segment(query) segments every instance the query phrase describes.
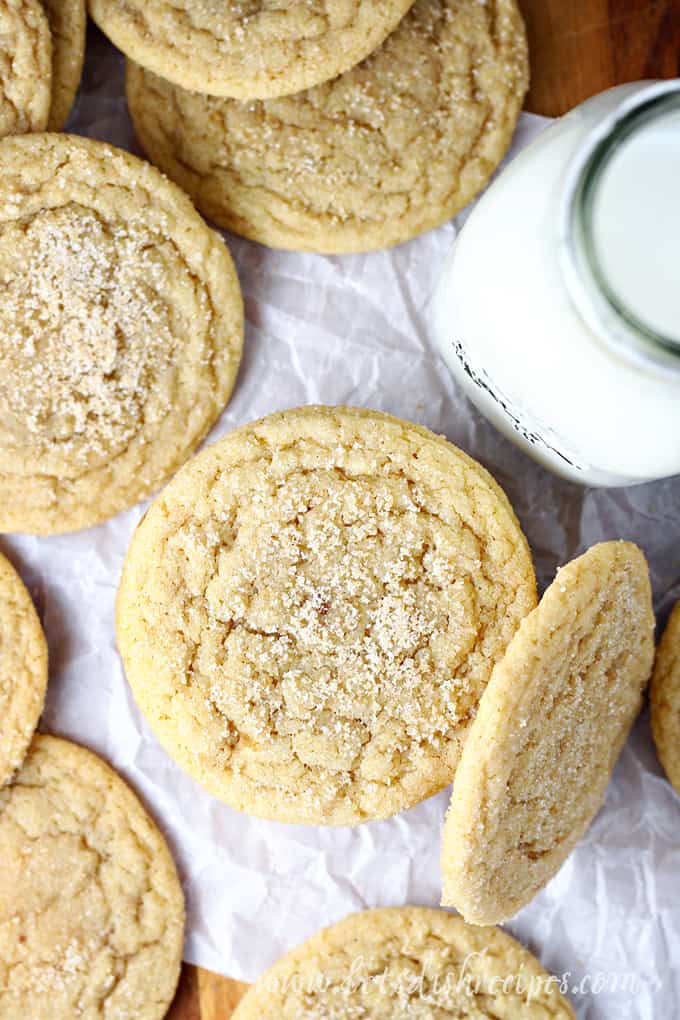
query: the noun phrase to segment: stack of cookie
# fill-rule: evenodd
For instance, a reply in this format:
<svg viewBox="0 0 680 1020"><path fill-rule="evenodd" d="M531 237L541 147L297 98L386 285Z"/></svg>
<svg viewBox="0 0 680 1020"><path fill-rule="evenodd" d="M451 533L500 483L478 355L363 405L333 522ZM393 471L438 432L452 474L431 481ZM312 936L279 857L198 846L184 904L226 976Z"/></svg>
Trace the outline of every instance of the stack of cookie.
<svg viewBox="0 0 680 1020"><path fill-rule="evenodd" d="M57 131L63 127L72 106L81 77L85 47L86 12L85 0L5 0L0 5L0 136L48 130Z"/></svg>
<svg viewBox="0 0 680 1020"><path fill-rule="evenodd" d="M450 219L481 190L509 146L529 81L525 30L515 0L405 0L354 0L296 0L282 8L278 3L195 3L190 0L89 0L94 20L128 57L128 101L137 134L150 159L191 196L199 209L220 226L272 247L328 253L367 251L397 244Z"/></svg>

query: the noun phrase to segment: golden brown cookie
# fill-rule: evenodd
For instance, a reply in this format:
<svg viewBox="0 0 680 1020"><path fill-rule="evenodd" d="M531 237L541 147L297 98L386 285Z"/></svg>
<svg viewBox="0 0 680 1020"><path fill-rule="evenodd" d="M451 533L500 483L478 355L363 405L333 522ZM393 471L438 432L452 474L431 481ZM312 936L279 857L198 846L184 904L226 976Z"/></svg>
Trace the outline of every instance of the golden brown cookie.
<svg viewBox="0 0 680 1020"><path fill-rule="evenodd" d="M497 923L514 915L557 871L601 805L615 763L637 712L652 667L654 619L647 565L641 550L628 542L607 542L595 546L560 570L536 609L523 620L505 655L496 667L482 699L456 774L451 804L444 828L442 855L443 903L455 906L468 921L478 924Z"/></svg>
<svg viewBox="0 0 680 1020"><path fill-rule="evenodd" d="M7 782L23 760L43 709L47 680L48 663L47 646L40 622L29 594L19 576L4 556L0 555L0 788Z"/></svg>
<svg viewBox="0 0 680 1020"><path fill-rule="evenodd" d="M102 760L78 745L51 736L36 736L25 762L13 783L0 792L0 1020L162 1020L172 999L180 972L184 918L183 898L175 868L164 839L131 790Z"/></svg>
<svg viewBox="0 0 680 1020"><path fill-rule="evenodd" d="M660 760L674 788L680 794L680 601L672 613L658 648L650 691L652 733Z"/></svg>
<svg viewBox="0 0 680 1020"><path fill-rule="evenodd" d="M243 312L239 285L230 255L222 239L204 223L185 196L150 165L108 145L73 136L50 134L4 139L0 144L0 479L0 531L24 531L44 534L77 529L102 521L150 494L199 444L225 406L235 381L242 348Z"/></svg>
<svg viewBox="0 0 680 1020"><path fill-rule="evenodd" d="M223 227L273 247L332 253L373 250L396 244L449 220L483 188L508 148L528 83L527 47L522 20L514 0L418 0L396 30L362 65L329 83L288 98L250 103L206 97L185 91L134 65L128 64L128 101L137 134L150 159L189 193L204 214Z"/></svg>
<svg viewBox="0 0 680 1020"><path fill-rule="evenodd" d="M44 130L47 125L51 102L52 46L49 24L39 0L0 0L0 137Z"/></svg>
<svg viewBox="0 0 680 1020"><path fill-rule="evenodd" d="M574 1020L574 1012L559 991L560 980L547 974L536 958L514 939L497 929L479 929L444 911L412 907L371 910L355 914L313 936L277 962L249 990L234 1013L233 1020L401 1020L459 1020L464 1017L476 1020Z"/></svg>
<svg viewBox="0 0 680 1020"><path fill-rule="evenodd" d="M291 0L285 6L274 0L118 0L89 0L90 13L99 26L126 55L164 78L183 87L212 95L245 98L262 98L291 94L328 80L356 65L379 45L407 11L413 0Z"/></svg>
<svg viewBox="0 0 680 1020"><path fill-rule="evenodd" d="M377 412L343 408L306 407L277 414L236 430L205 451L176 476L138 526L126 559L117 606L118 643L135 697L167 751L216 797L247 813L284 821L317 824L355 824L393 814L435 793L451 781L464 738L489 675L524 615L535 605L535 580L528 547L506 497L482 466L430 431Z"/></svg>
<svg viewBox="0 0 680 1020"><path fill-rule="evenodd" d="M58 131L62 129L70 113L81 78L85 52L86 24L86 0L41 0L49 21L52 41L52 91L51 104L47 126L50 131Z"/></svg>

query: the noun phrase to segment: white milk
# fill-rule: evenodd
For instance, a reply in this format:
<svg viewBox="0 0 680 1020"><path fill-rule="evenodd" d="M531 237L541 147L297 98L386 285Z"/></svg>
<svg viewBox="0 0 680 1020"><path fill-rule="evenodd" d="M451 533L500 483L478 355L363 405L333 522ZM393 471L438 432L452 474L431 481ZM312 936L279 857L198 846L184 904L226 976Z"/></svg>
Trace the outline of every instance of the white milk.
<svg viewBox="0 0 680 1020"><path fill-rule="evenodd" d="M549 127L503 171L474 208L446 262L433 304L434 331L445 359L472 400L497 427L552 470L585 484L614 485L651 480L680 472L680 81L661 85L642 83L619 87L589 101Z"/></svg>
<svg viewBox="0 0 680 1020"><path fill-rule="evenodd" d="M595 249L604 277L612 292L640 320L648 323L659 332L680 339L680 108L649 123L620 145L604 170L593 208L593 229Z"/></svg>

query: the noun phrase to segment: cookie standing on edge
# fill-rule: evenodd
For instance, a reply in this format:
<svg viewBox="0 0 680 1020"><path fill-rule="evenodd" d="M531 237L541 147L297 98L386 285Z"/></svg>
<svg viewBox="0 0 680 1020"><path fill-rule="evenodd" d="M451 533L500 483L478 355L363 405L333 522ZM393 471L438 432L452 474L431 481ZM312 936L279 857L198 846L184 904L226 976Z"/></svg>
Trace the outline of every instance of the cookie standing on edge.
<svg viewBox="0 0 680 1020"><path fill-rule="evenodd" d="M1 0L0 5L0 137L44 130L47 126L52 94L52 44L48 20L39 0Z"/></svg>
<svg viewBox="0 0 680 1020"><path fill-rule="evenodd" d="M43 709L48 675L48 651L42 627L31 598L21 579L7 559L0 554L0 788L7 782L23 760Z"/></svg>
<svg viewBox="0 0 680 1020"><path fill-rule="evenodd" d="M174 995L180 971L184 921L183 895L166 842L129 787L98 756L68 741L38 734L14 782L0 791L0 925L0 1020L22 1020L35 1017L70 1020L79 1015L92 1020L162 1020Z"/></svg>
<svg viewBox="0 0 680 1020"><path fill-rule="evenodd" d="M58 131L62 129L71 110L81 79L85 53L87 13L85 0L41 0L49 21L52 41L52 95L47 128L51 131Z"/></svg>
<svg viewBox="0 0 680 1020"><path fill-rule="evenodd" d="M47 534L79 529L102 521L149 495L200 443L227 403L236 378L243 340L243 308L238 280L226 244L203 221L184 194L147 163L109 145L74 136L47 134L3 139L0 150L0 531Z"/></svg>
<svg viewBox="0 0 680 1020"><path fill-rule="evenodd" d="M490 925L508 919L524 906L558 870L601 806L612 770L637 713L652 666L654 651L654 618L647 564L641 550L628 542L608 542L597 545L561 569L536 609L523 620L505 655L494 670L463 751L444 828L442 853L443 903L457 908L467 921Z"/></svg>
<svg viewBox="0 0 680 1020"><path fill-rule="evenodd" d="M553 1020L574 1020L574 1012L559 991L559 980L546 972L535 957L510 936L496 929L481 930L444 911L414 907L371 910L352 915L314 936L283 957L254 984L237 1007L232 1020L346 1020L350 1017L384 1019L412 1016L424 1020L474 1016L476 1020L509 1018L549 1017Z"/></svg>
<svg viewBox="0 0 680 1020"><path fill-rule="evenodd" d="M293 94L334 77L354 66L381 44L407 11L413 0L354 0L290 0L284 6L276 0L259 0L254 4L237 0L98 0L89 0L90 14L102 30L128 56L168 80L188 89L214 95L251 99Z"/></svg>
<svg viewBox="0 0 680 1020"><path fill-rule="evenodd" d="M271 247L333 253L375 250L399 243L448 221L484 187L509 146L528 84L528 57L524 27L515 0L417 0L400 25L364 63L331 82L284 99L248 103L217 99L187 92L134 65L128 63L127 99L138 137L150 159L191 195L205 215L221 226Z"/></svg>
<svg viewBox="0 0 680 1020"><path fill-rule="evenodd" d="M658 648L650 690L651 716L652 731L660 761L676 791L680 794L680 601L673 610Z"/></svg>
<svg viewBox="0 0 680 1020"><path fill-rule="evenodd" d="M387 817L437 792L451 781L464 736L491 671L525 614L535 606L535 579L528 546L505 495L480 464L428 430L377 412L343 408L306 407L276 414L238 429L204 451L180 472L154 503L136 531L125 562L117 604L117 642L134 695L166 750L214 795L246 813L288 822L346 825Z"/></svg>

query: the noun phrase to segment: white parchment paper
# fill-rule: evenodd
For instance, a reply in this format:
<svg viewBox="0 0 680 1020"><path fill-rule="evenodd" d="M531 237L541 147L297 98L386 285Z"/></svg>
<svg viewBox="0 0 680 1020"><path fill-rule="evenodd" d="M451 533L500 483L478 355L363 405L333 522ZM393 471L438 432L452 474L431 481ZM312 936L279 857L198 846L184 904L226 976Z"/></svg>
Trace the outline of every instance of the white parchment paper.
<svg viewBox="0 0 680 1020"><path fill-rule="evenodd" d="M161 750L135 706L115 651L113 599L124 553L143 506L100 527L61 538L6 537L0 543L32 589L47 632L51 658L49 694L42 728L81 741L99 752L130 780L166 833L176 856L189 903L185 959L239 979L253 980L282 953L318 929L352 911L374 905L439 904L439 835L449 793L445 792L391 820L351 830L288 826L251 819L216 802L189 778ZM484 462L507 491L531 544L542 588L558 566L598 540L621 537L637 540L649 556L658 612L664 620L674 599L680 597L680 478L626 490L588 491L555 479L508 443L473 410L451 379L435 351L428 327L428 302L442 260L456 233L451 224L390 252L339 258L273 252L237 238L229 238L244 290L247 315L245 358L236 391L211 440L237 425L277 409L313 402L350 404L380 408L430 426ZM556 974L563 976L581 1020L673 1020L680 1015L680 800L660 774L645 713L623 753L604 805L588 834L550 885L508 926ZM137 151L125 107L122 60L96 32L90 37L85 80L69 128ZM517 151L545 121L524 115L512 150Z"/></svg>

